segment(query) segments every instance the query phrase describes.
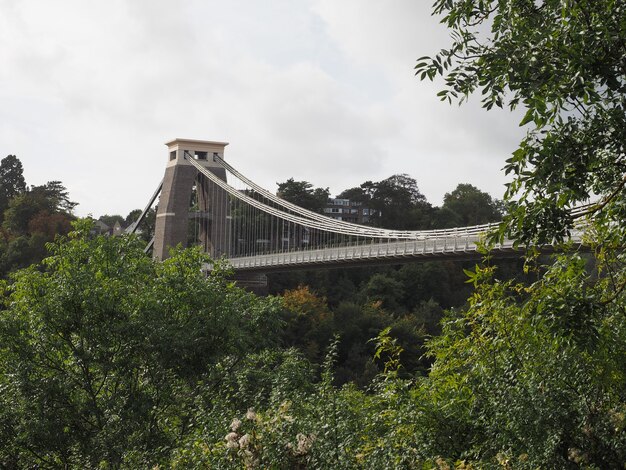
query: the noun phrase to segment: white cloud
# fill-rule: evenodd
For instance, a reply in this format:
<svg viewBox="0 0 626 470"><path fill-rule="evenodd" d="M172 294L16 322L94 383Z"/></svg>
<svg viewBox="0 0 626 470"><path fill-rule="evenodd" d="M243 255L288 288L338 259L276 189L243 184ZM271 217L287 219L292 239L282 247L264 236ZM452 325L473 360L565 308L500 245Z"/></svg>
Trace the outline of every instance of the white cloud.
<svg viewBox="0 0 626 470"><path fill-rule="evenodd" d="M446 35L423 3L405 0L377 2L319 0L255 2L251 0L216 1L126 0L61 0L56 2L0 0L0 61L0 153L15 153L24 163L28 183L35 184L58 178L68 187L80 214L126 213L143 205L163 174L166 154L163 142L175 137L231 141L225 156L237 168L271 190L288 178L304 179L337 192L367 180L378 180L402 171L415 177L424 193L435 203L458 183L469 181L496 194L503 180L498 171L519 134L509 116L484 113L474 105L460 108L441 104L434 95L438 86L419 82L412 74L416 57L437 51Z"/></svg>
<svg viewBox="0 0 626 470"><path fill-rule="evenodd" d="M366 9L359 0L337 2L330 0L317 0L315 9L326 22L328 31L345 55L345 60L384 75L392 94L381 102L379 112L393 118L400 127L380 143L386 150L387 157L380 169L387 175L404 172L415 176L422 191L435 203L440 203L444 193L452 190L458 183L469 182L498 196L502 195L504 179L500 169L523 134L516 126L520 115L498 110L485 112L474 98L461 107L440 102L435 93L444 87L441 82L420 82L412 73L418 57L433 54L448 44L448 33L437 17L430 16L430 3L407 0L397 0L393 2L371 2Z"/></svg>

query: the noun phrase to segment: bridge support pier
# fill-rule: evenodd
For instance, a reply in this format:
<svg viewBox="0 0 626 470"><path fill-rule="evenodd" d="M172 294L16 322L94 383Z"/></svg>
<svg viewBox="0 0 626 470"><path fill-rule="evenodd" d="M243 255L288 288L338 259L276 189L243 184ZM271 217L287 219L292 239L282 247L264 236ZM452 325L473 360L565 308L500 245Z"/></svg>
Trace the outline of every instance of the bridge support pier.
<svg viewBox="0 0 626 470"><path fill-rule="evenodd" d="M226 253L230 236L226 204L218 204L220 190L212 183L199 176L198 171L188 162L187 158L193 158L221 179L226 181L225 169L213 162L213 156L217 155L222 158L227 143L184 139L176 139L167 143L169 159L166 169L156 217L153 257L160 260L169 258L169 249L180 244L187 247L189 213L192 191L195 182L198 198L198 204L201 211L205 211L209 216L206 224L201 224L200 241L206 251L215 259Z"/></svg>

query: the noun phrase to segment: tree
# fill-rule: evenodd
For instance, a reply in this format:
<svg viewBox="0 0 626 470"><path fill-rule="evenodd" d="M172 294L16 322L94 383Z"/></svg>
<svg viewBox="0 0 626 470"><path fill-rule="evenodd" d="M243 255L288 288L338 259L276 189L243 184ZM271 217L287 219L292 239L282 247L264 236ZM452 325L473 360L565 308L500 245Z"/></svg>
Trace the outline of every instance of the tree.
<svg viewBox="0 0 626 470"><path fill-rule="evenodd" d="M45 245L59 235L66 235L70 230L70 224L74 217L65 210L73 207L75 203L70 202L67 196L67 192L60 182L54 181L42 186L35 186L11 199L4 214L3 233L7 244L0 258L0 278L5 276L13 270L27 266L41 261L46 253Z"/></svg>
<svg viewBox="0 0 626 470"><path fill-rule="evenodd" d="M283 297L283 304L285 308L283 314L284 325L282 335L282 342L289 347L298 347L309 360L320 361L321 354L332 336L331 329L331 314L326 303L326 299L313 292L306 286L299 286L298 288L284 292Z"/></svg>
<svg viewBox="0 0 626 470"><path fill-rule="evenodd" d="M58 235L66 235L70 232L72 217L62 213L50 214L44 211L42 211L35 215L28 223L28 232L31 234L40 234L48 241L52 241Z"/></svg>
<svg viewBox="0 0 626 470"><path fill-rule="evenodd" d="M371 195L369 191L369 187L372 183L368 182L358 187L347 189L342 192L336 197L342 199L348 199L356 202L360 202L367 205L371 199ZM368 186L363 187L367 184Z"/></svg>
<svg viewBox="0 0 626 470"><path fill-rule="evenodd" d="M370 301L380 302L383 308L391 312L397 313L401 308L401 301L404 296L404 291L402 283L393 277L382 273L377 273L372 276L364 287L363 292Z"/></svg>
<svg viewBox="0 0 626 470"><path fill-rule="evenodd" d="M395 277L403 286L404 294L402 305L408 310L415 309L423 302L433 299L439 304L446 308L462 305L470 292L465 287L461 266L448 260L422 263L411 263L403 265L397 272ZM463 279L455 279L455 273L457 278L461 277Z"/></svg>
<svg viewBox="0 0 626 470"><path fill-rule="evenodd" d="M59 220L64 219L68 221L72 219L71 210L76 204L68 200L67 191L60 182L54 181L42 186L35 186L26 192L14 198L10 201L9 206L5 213L4 227L16 235L31 233L29 226L35 217L46 217L54 215L61 216L54 219ZM56 232L57 233L66 233L66 231ZM68 227L66 223L63 227ZM44 230L44 232L49 232L49 230Z"/></svg>
<svg viewBox="0 0 626 470"><path fill-rule="evenodd" d="M277 195L282 198L292 203L309 210L320 213L323 213L330 195L329 189L316 188L314 189L311 183L304 181L296 181L290 177L285 183L277 183L278 186Z"/></svg>
<svg viewBox="0 0 626 470"><path fill-rule="evenodd" d="M443 100L464 100L477 90L481 91L483 108L524 106L525 114L519 125L528 127L527 135L506 163L505 172L513 176L505 195L508 212L502 233L527 241L549 242L563 239L572 228L574 219L567 209L597 196L601 201L586 211L604 219L604 225L620 224L624 217L624 188L626 184L626 97L624 59L626 52L626 3L611 0L555 1L460 1L436 0L433 12L441 14L453 37L452 45L431 58L425 57L418 61L416 71L421 79L444 75L446 86L439 94Z"/></svg>
<svg viewBox="0 0 626 470"><path fill-rule="evenodd" d="M40 186L32 186L29 191L35 198L39 198L46 201L48 208L48 210L54 213L63 213L71 215L73 210L78 203L74 202L69 199L69 193L63 184L59 181L50 181L45 184Z"/></svg>
<svg viewBox="0 0 626 470"><path fill-rule="evenodd" d="M470 184L460 184L451 192L445 194L443 204L436 217L436 222L437 228L443 228L476 225L492 222L497 222L501 220L502 214L499 209L498 201L493 199L489 194L481 191L477 188Z"/></svg>
<svg viewBox="0 0 626 470"><path fill-rule="evenodd" d="M195 415L194 403L211 402L215 388L234 372L239 358L274 344L278 320L276 302L256 298L228 283L218 265L207 279L199 267L207 258L197 250L178 251L164 263L157 263L143 253L143 244L133 237L90 237L91 221L79 221L67 240L60 240L51 245L52 255L38 268L32 267L17 274L14 283L7 292L1 284L0 342L0 466L16 468L44 467L105 468L155 466L190 429L189 424Z"/></svg>
<svg viewBox="0 0 626 470"><path fill-rule="evenodd" d="M8 206L10 200L26 191L26 184L23 175L23 166L19 159L14 155L9 155L0 161L0 222L2 221L4 211Z"/></svg>
<svg viewBox="0 0 626 470"><path fill-rule="evenodd" d="M351 199L362 203L369 208L375 211L370 217L370 224L377 226L391 229L410 230L429 228L432 208L418 188L416 180L405 174L396 174L378 182L367 181L358 187L345 190L337 197Z"/></svg>
<svg viewBox="0 0 626 470"><path fill-rule="evenodd" d="M620 468L626 459L623 405L626 394L626 324L624 320L626 273L623 263L623 248L626 235L624 216L626 105L626 4L614 1L459 1L437 0L434 9L452 31L453 45L432 58L421 58L416 67L421 79L443 75L447 86L440 94L443 100L464 99L480 89L484 108L524 105L526 111L520 125L529 127L527 134L504 168L513 177L504 196L507 213L496 240L506 235L525 243L557 243L565 240L576 219L584 217L591 262L562 244L564 252L542 267L534 256L527 257L525 269L535 274L534 282L499 281L490 262L466 272L475 289L466 310L451 311L443 325L443 334L430 343L430 352L435 360L429 380L430 395L447 411L434 430L431 452L448 456L448 462L468 457L484 466L535 468ZM438 429L461 429L450 446L442 445L449 431L437 437ZM568 209L589 199L595 194L600 200L577 214Z"/></svg>
<svg viewBox="0 0 626 470"><path fill-rule="evenodd" d="M3 226L14 235L24 235L28 233L28 226L31 220L38 214L43 212L47 213L47 206L46 201L31 194L27 193L14 198L10 201L9 206L5 212Z"/></svg>
<svg viewBox="0 0 626 470"><path fill-rule="evenodd" d="M495 267L477 267L470 278L476 287L467 310L449 312L443 324L443 334L431 341L429 354L435 358L429 383L434 397L443 397L448 418L439 425L444 429L454 426L467 431L443 453L452 460L473 454L482 463L507 461L521 468L620 468L626 458L626 440L623 397L626 390L626 323L623 315L626 297L615 291L610 278L606 277L598 282L597 274L617 261L597 259L598 271L590 273L582 256L568 254L559 256L551 266L544 266L545 275L531 285L495 280Z"/></svg>
<svg viewBox="0 0 626 470"><path fill-rule="evenodd" d="M123 225L127 227L134 223L139 217L141 215L142 211L141 209L135 209L131 211L130 211L126 217L123 221Z"/></svg>

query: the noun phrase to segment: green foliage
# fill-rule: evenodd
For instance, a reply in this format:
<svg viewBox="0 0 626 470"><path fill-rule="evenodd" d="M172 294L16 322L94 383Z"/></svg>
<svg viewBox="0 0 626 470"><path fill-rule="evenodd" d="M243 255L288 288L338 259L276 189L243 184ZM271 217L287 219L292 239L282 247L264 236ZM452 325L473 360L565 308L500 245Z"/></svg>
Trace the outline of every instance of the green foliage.
<svg viewBox="0 0 626 470"><path fill-rule="evenodd" d="M391 229L412 230L430 228L432 215L432 208L418 188L416 180L405 174L398 174L377 182L367 181L357 188L352 188L342 192L339 197L352 199L375 211L370 218L370 224Z"/></svg>
<svg viewBox="0 0 626 470"><path fill-rule="evenodd" d="M276 306L237 289L225 280L219 267L206 279L199 268L205 257L195 250L177 251L165 262L157 263L143 255L142 244L132 237L89 237L90 224L81 220L67 242L60 241L50 245L52 255L45 260L43 272L31 268L17 274L0 317L0 378L9 407L2 407L0 418L6 425L2 431L11 436L3 447L2 463L18 462L20 466L42 465L49 466L95 467L99 465L119 466L138 452L154 463L168 454L166 450L188 431L193 401L204 390L212 390L227 372L217 363L272 345L277 322Z"/></svg>
<svg viewBox="0 0 626 470"><path fill-rule="evenodd" d="M389 311L397 311L401 305L401 300L404 296L404 292L402 284L394 278L381 273L373 275L364 287L363 291L369 301L379 302L383 308Z"/></svg>
<svg viewBox="0 0 626 470"><path fill-rule="evenodd" d="M8 206L10 200L26 191L26 184L23 175L23 166L19 159L14 155L9 155L0 161L0 223L3 219L3 214Z"/></svg>
<svg viewBox="0 0 626 470"><path fill-rule="evenodd" d="M60 181L50 181L45 184L40 186L32 186L29 192L37 199L44 200L48 210L53 213L62 213L71 214L73 210L78 203L72 202L69 198L69 194L67 190Z"/></svg>
<svg viewBox="0 0 626 470"><path fill-rule="evenodd" d="M616 297L609 278L599 280L585 269L585 263L578 255L561 255L547 270L541 280L528 285L493 280L493 268L477 268L473 276L477 288L470 300L470 310L450 314L445 323L443 335L432 340L430 353L437 358L430 377L433 391L458 409L454 413L474 428L472 442L466 441L466 453L486 461L497 459L500 454L524 467L566 468L573 461L597 468L618 468L626 457L626 434L623 427L623 398L626 391L626 371L623 359L626 353L626 324L623 313L625 299L621 293ZM600 265L602 272L608 265Z"/></svg>
<svg viewBox="0 0 626 470"><path fill-rule="evenodd" d="M312 211L322 213L328 201L330 194L329 189L316 188L314 189L311 183L304 181L295 181L292 177L283 183L278 183L277 195L280 197L301 207Z"/></svg>
<svg viewBox="0 0 626 470"><path fill-rule="evenodd" d="M224 468L254 457L261 467L269 462L279 468L621 468L626 456L626 365L626 329L623 280L603 275L623 262L623 255L609 256L606 252L596 258L596 270L589 271L587 262L575 254L557 256L554 263L540 267L544 276L531 283L497 280L495 267L475 267L471 278L476 287L468 309L448 312L441 336L430 339L429 354L435 361L430 376L409 381L399 379L407 353L389 327L377 335L375 355L385 363L386 372L365 392L350 386L333 388L332 368L338 359L341 340L333 344L323 366L322 381L311 390L293 388L258 409L254 404L257 420L248 424L240 414L222 415L218 421L206 422L202 430L222 429L221 435L203 435L190 455L201 456L208 467ZM310 439L303 460L294 461L293 448L306 436ZM229 423L235 416L245 423L235 437L228 437ZM237 443L229 452L223 452L228 443Z"/></svg>
<svg viewBox="0 0 626 470"><path fill-rule="evenodd" d="M27 191L12 198L9 202L8 207L4 214L4 228L16 235L22 235L29 234L36 230L38 225L41 225L42 221L35 221L34 227L29 226L37 216L42 217L54 215L61 215L60 219L71 220L71 210L75 207L76 203L69 201L66 188L57 181L53 181L41 186L34 186Z"/></svg>
<svg viewBox="0 0 626 470"><path fill-rule="evenodd" d="M443 219L437 224L438 228L454 227L485 224L491 222L499 222L502 218L499 201L495 200L488 194L469 184L460 184L451 192L444 195L444 202L441 208Z"/></svg>
<svg viewBox="0 0 626 470"><path fill-rule="evenodd" d="M375 359L380 359L385 358L383 374L388 378L395 378L401 366L400 357L403 350L397 343L397 339L390 336L391 327L387 327L381 331L375 339L376 345L376 349L374 355Z"/></svg>
<svg viewBox="0 0 626 470"><path fill-rule="evenodd" d="M438 0L434 6L435 13L443 15L443 22L451 30L453 44L432 58L422 57L415 68L422 79L443 75L447 86L440 94L443 100L464 99L480 89L484 108L507 105L512 108L522 105L526 111L520 125L528 127L528 134L506 163L505 172L513 176L506 193L508 214L501 235L542 243L564 239L573 227L573 219L566 209L597 196L603 201L590 210L601 214L607 224L623 221L624 164L626 125L623 57L626 32L626 7L622 1L606 0L521 2L507 1L458 1Z"/></svg>
<svg viewBox="0 0 626 470"><path fill-rule="evenodd" d="M374 359L375 348L370 339L377 336L381 330L389 327L392 335L405 351L401 376L405 378L425 374L431 363L430 359L424 357L424 344L427 336L439 333L439 322L443 315L441 307L433 300L420 302L411 309L387 310L381 300L364 297L362 303L345 301L333 308L329 307L325 300L306 287L302 286L296 289L287 291L282 295L284 308L281 316L285 323L280 335L284 346L296 348L310 361L321 366L322 360L322 352L335 335L340 337L337 348L337 361L335 369L335 384L342 384L352 382L363 388L369 386L376 376L384 368L385 361ZM390 281L397 286L397 280L378 274L384 282Z"/></svg>
<svg viewBox="0 0 626 470"><path fill-rule="evenodd" d="M476 288L467 309L448 312L442 335L429 340L429 356L435 361L429 377L404 379L411 356L420 356L420 326L433 321L434 302L420 304L412 317L401 317L385 329L392 317L372 305L369 311L356 304L342 304L333 311L307 288L286 295L282 312L286 325L304 318L313 332L318 322L342 328L342 338L332 339L317 382L311 366L295 349L277 350L278 312L275 300L260 300L231 286L218 271L206 280L197 267L205 258L195 250L179 251L161 265L143 256L140 243L133 238L89 238L89 226L79 224L67 243L56 242L42 272L31 269L21 272L6 295L0 323L0 436L4 441L0 455L4 466L42 465L148 467L157 464L179 468L231 468L238 466L292 468L460 468L508 466L519 468L565 468L576 463L593 468L616 468L626 457L625 417L626 371L623 360L626 350L624 276L617 271L623 260L623 254L600 249L593 265L576 255L559 256L555 263L539 268L544 275L530 283L496 279L494 266L474 268L471 279ZM364 391L349 385L334 387L351 340L377 336L368 355L381 362L382 375Z"/></svg>
<svg viewBox="0 0 626 470"><path fill-rule="evenodd" d="M70 201L65 187L59 181L51 181L42 186L34 186L28 189L24 180L22 164L16 156L10 155L0 162L0 220L3 224L0 228L0 277L4 277L12 271L40 261L45 254L45 243L53 240L55 236L67 234L71 228L70 223L73 218L71 211L76 204Z"/></svg>
<svg viewBox="0 0 626 470"><path fill-rule="evenodd" d="M414 309L424 302L432 299L440 305L446 308L463 305L470 291L463 285L465 279L462 275L462 263L450 263L443 261L419 263L405 264L395 274L396 279L403 284L404 296L401 304L408 310Z"/></svg>
<svg viewBox="0 0 626 470"><path fill-rule="evenodd" d="M348 199L352 201L364 203L367 207L367 204L371 199L370 189L369 182L368 182L358 187L347 189L338 194L336 198L344 199Z"/></svg>

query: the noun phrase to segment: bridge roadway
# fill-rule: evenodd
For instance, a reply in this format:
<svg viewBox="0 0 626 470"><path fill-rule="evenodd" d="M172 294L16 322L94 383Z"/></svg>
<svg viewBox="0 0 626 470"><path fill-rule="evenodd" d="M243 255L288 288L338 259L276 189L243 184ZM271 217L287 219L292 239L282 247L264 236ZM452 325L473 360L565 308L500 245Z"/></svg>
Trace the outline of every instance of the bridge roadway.
<svg viewBox="0 0 626 470"><path fill-rule="evenodd" d="M479 259L484 255L479 249L480 242L484 237L489 226L483 225L480 232L475 229L479 227L468 227L467 234L455 229L450 230L448 235L414 240L394 240L343 246L335 246L319 249L286 251L275 253L227 259L236 272L256 271L267 272L295 269L305 269L310 266L336 266L374 264L387 264L409 259L426 261L446 257L456 260ZM498 244L491 250L497 253L497 257L520 256L524 253L524 247L516 246L512 240L505 240L504 243ZM583 229L573 230L570 241L581 247L583 239ZM546 245L540 249L545 252L553 251L553 245Z"/></svg>
<svg viewBox="0 0 626 470"><path fill-rule="evenodd" d="M265 272L295 269L305 269L316 266L331 265L336 266L399 263L408 259L427 261L444 257L454 260L478 259L483 255L478 249L483 233L430 238L418 240L384 241L373 243L330 247L319 249L280 252L227 259L236 272L256 271ZM523 247L514 247L514 241L506 240L505 242L494 247L492 251L496 251L498 258L510 256L520 256L523 252ZM583 235L579 232L572 236L572 241L576 244L580 244ZM552 251L552 246L546 246L541 249L547 252Z"/></svg>

